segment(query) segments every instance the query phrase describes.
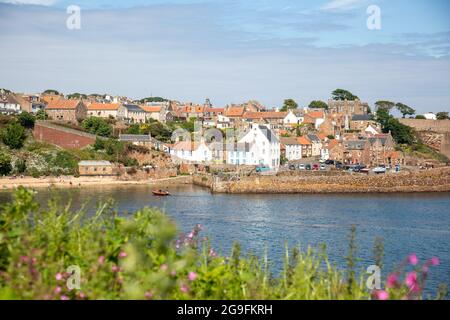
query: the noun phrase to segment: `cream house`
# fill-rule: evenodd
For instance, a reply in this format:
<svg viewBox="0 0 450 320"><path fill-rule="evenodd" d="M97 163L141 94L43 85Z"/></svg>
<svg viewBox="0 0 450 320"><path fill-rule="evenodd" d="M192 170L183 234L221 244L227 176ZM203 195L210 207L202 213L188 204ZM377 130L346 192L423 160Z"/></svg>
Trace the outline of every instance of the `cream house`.
<svg viewBox="0 0 450 320"><path fill-rule="evenodd" d="M118 110L120 106L120 104L112 103L92 103L87 106L88 112L88 116L92 116L104 118L117 118L118 114Z"/></svg>

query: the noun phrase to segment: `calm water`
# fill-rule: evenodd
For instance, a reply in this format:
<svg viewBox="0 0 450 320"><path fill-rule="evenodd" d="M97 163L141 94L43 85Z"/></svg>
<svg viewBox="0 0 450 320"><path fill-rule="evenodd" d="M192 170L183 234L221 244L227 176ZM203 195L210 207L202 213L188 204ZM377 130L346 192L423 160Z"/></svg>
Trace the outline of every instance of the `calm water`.
<svg viewBox="0 0 450 320"><path fill-rule="evenodd" d="M441 265L433 269L427 288L436 288L439 282L450 284L450 193L432 194L412 194L390 195L382 194L360 195L211 195L208 190L192 186L175 186L168 188L174 196L164 198L152 197L151 190L155 187L145 186L105 187L55 191L64 199L72 199L73 206L77 207L89 200L88 208L93 209L97 202L111 198L115 199L118 212L131 212L146 206L159 207L176 220L181 230L187 232L198 222L204 226L203 234L210 237L214 248L225 255L229 254L231 245L234 239L242 244L243 250L262 255L266 246L275 271L279 269L282 259L285 240L292 244L310 245L314 246L325 243L331 260L339 266L345 266L344 258L347 252L349 232L351 224L357 225L358 255L361 259L360 268L373 264L373 246L375 237L383 237L385 246L385 260L386 270L390 270L410 253L415 253L422 259L438 256L441 260ZM46 203L51 193L47 190L38 190L37 197L41 203ZM12 199L10 193L3 190L0 194L0 203L4 203Z"/></svg>

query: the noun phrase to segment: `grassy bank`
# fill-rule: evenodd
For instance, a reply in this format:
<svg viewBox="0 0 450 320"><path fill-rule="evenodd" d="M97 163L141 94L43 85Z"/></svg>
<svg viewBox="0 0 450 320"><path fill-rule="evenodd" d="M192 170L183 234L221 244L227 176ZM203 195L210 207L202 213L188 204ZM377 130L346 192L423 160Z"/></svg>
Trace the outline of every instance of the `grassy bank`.
<svg viewBox="0 0 450 320"><path fill-rule="evenodd" d="M242 255L239 245L235 244L229 257L218 256L207 239L201 237L201 226L195 226L191 232L180 235L174 223L165 215L157 210L145 208L127 217L118 217L108 203L100 205L94 215L87 216L83 211L74 212L68 207L60 207L57 201L51 201L46 209L39 207L30 191L20 188L15 193L15 201L4 205L0 212L0 299L215 299L420 299L431 267L439 263L436 257L420 265L413 254L391 274L381 290L367 290L365 276L357 277L354 229L350 238L347 258L348 264L347 269L341 270L330 264L324 249L302 251L298 248L286 249L283 272L277 277L270 273L267 256L260 259L251 255ZM378 244L375 256L378 265L382 260L382 249ZM444 298L445 292L436 292L436 298ZM70 290L66 283L75 284ZM78 284L76 274L81 276Z"/></svg>

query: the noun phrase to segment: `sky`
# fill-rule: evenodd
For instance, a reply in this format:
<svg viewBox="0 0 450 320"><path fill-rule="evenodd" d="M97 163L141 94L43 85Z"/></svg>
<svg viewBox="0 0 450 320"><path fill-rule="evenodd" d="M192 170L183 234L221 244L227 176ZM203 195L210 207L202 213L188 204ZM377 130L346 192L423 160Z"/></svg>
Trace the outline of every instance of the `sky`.
<svg viewBox="0 0 450 320"><path fill-rule="evenodd" d="M203 103L207 97L218 107L254 99L271 108L281 106L284 99L293 98L303 107L313 100L327 100L335 88L347 89L372 105L376 100L389 100L408 104L420 113L450 110L450 1L444 0L162 0L93 1L88 0L0 0L0 87L19 92L39 92L51 88L64 92L103 93L129 96L135 99L150 96L160 96L176 100ZM70 15L66 10L71 4L81 7L80 29L73 30L67 29L66 22ZM380 8L381 30L368 30L368 8L374 6Z"/></svg>

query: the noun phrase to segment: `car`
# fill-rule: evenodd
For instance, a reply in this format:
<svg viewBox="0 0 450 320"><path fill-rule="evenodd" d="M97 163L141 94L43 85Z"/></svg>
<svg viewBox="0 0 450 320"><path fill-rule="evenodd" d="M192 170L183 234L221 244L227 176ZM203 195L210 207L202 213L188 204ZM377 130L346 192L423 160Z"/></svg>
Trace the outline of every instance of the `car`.
<svg viewBox="0 0 450 320"><path fill-rule="evenodd" d="M335 167L337 170L342 170L343 168L343 167L342 163L337 163L336 162Z"/></svg>
<svg viewBox="0 0 450 320"><path fill-rule="evenodd" d="M376 166L373 170L372 168L372 172L374 172L376 174L382 174L386 173L386 168L381 166L377 167Z"/></svg>
<svg viewBox="0 0 450 320"><path fill-rule="evenodd" d="M320 166L320 170L323 171L325 171L327 169L326 165L322 164Z"/></svg>
<svg viewBox="0 0 450 320"><path fill-rule="evenodd" d="M313 170L318 170L319 169L319 165L317 164L313 164L312 169Z"/></svg>
<svg viewBox="0 0 450 320"><path fill-rule="evenodd" d="M290 165L289 166L289 170L294 171L292 170L296 170L296 166L292 164Z"/></svg>
<svg viewBox="0 0 450 320"><path fill-rule="evenodd" d="M312 170L312 168L311 164L306 164L305 169L308 170Z"/></svg>
<svg viewBox="0 0 450 320"><path fill-rule="evenodd" d="M334 160L326 160L325 163L327 165L334 165L335 164Z"/></svg>
<svg viewBox="0 0 450 320"><path fill-rule="evenodd" d="M270 168L266 166L261 165L256 167L256 172L259 173L270 171Z"/></svg>
<svg viewBox="0 0 450 320"><path fill-rule="evenodd" d="M305 164L299 164L298 167L299 170L305 170L306 169Z"/></svg>

